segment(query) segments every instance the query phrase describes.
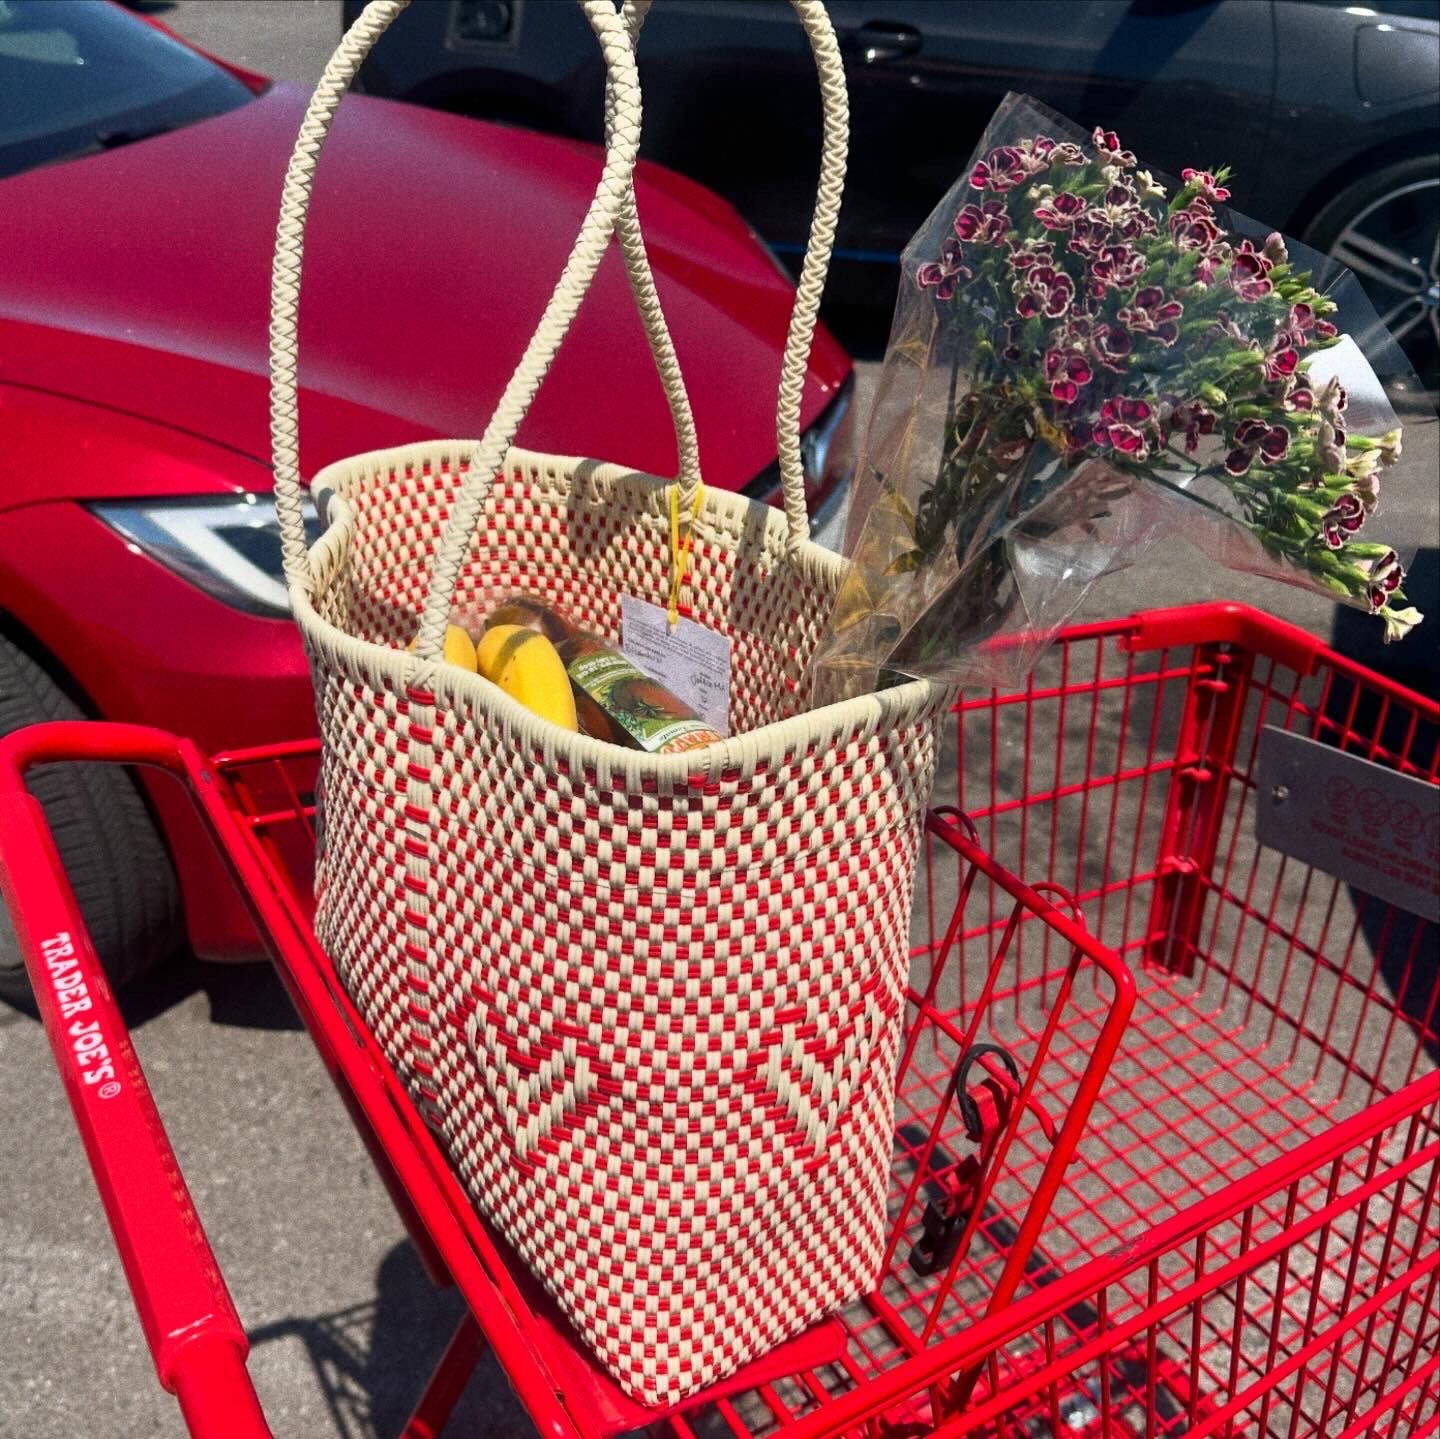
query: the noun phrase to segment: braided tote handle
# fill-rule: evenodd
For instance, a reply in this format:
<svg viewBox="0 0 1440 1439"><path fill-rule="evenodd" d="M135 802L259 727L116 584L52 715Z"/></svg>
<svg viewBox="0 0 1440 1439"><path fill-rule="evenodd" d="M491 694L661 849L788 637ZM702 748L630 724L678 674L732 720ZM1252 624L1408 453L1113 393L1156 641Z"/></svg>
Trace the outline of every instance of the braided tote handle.
<svg viewBox="0 0 1440 1439"><path fill-rule="evenodd" d="M692 497L700 477L693 417L640 234L630 178L638 149L640 103L632 46L652 0L626 0L622 21L611 0L578 0L601 43L606 69L606 166L579 240L541 322L541 331L554 331L557 305L562 298L568 311L537 371L543 376L604 253L612 227L619 231L627 272L675 422L681 486ZM411 0L371 0L332 55L310 100L285 176L272 273L270 341L272 455L286 579L292 585L309 583L298 454L298 312L305 229L319 154L344 96L370 49ZM506 393L506 399L533 364L538 343L533 339Z"/></svg>
<svg viewBox="0 0 1440 1439"><path fill-rule="evenodd" d="M821 165L816 201L782 361L777 410L777 448L792 555L810 536L800 441L800 413L806 370L832 253L845 181L849 134L849 109L844 67L838 41L822 0L790 0L805 29L814 57L821 90L823 123Z"/></svg>
<svg viewBox="0 0 1440 1439"><path fill-rule="evenodd" d="M632 293L639 310L672 415L676 436L682 511L688 513L701 479L698 446L693 414L674 345L663 312L641 232L633 184L628 188L615 224ZM624 0L623 13L633 49L653 0ZM608 72L605 93L605 145L607 152L612 148L617 99L616 89Z"/></svg>
<svg viewBox="0 0 1440 1439"><path fill-rule="evenodd" d="M640 234L632 181L639 139L640 97L632 47L651 0L626 0L622 20L609 0L578 0L600 41L607 69L605 168L575 246L545 312L476 450L440 543L415 645L418 658L437 658L460 570L492 481L604 255L612 229L618 232L631 284L674 417L682 495L691 500L700 475L693 419ZM272 280L271 361L271 421L277 505L287 581L303 586L308 578L298 462L297 363L296 325L304 227L318 154L346 89L374 43L410 0L371 0L330 60L310 102L285 179ZM848 147L848 102L839 47L821 0L790 0L805 28L819 72L824 119L821 172L814 215L783 357L777 409L777 444L791 553L809 537L798 421L805 374L836 228Z"/></svg>

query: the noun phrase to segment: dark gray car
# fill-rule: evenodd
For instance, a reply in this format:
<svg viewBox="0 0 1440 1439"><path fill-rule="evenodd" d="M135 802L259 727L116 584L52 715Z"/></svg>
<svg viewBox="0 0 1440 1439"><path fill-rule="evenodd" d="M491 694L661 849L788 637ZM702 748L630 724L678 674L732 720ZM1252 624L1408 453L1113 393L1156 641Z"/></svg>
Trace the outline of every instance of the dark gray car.
<svg viewBox="0 0 1440 1439"><path fill-rule="evenodd" d="M847 52L853 116L852 164L830 301L887 315L893 293L896 254L961 169L991 112L1008 89L1026 91L1082 124L1116 129L1145 162L1167 172L1232 164L1234 206L1344 260L1357 274L1433 389L1440 383L1440 0L1072 0L830 0L828 7ZM649 17L640 43L647 155L719 190L786 257L799 252L807 224L820 116L813 75L800 27L784 0L660 0ZM367 62L361 81L370 92L591 139L597 138L603 70L578 7L555 0L416 0ZM363 0L345 0L349 20Z"/></svg>

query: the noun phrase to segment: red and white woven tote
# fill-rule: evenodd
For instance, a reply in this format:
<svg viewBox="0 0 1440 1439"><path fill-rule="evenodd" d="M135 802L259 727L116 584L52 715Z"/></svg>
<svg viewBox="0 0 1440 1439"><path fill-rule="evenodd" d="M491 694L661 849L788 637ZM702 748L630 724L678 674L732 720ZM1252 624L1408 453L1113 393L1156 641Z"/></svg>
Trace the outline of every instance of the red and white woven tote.
<svg viewBox="0 0 1440 1439"><path fill-rule="evenodd" d="M438 1134L478 1206L530 1265L607 1368L642 1403L672 1404L806 1327L872 1284L881 1259L913 874L944 692L920 682L806 713L800 684L845 569L842 559L810 543L798 443L800 393L842 187L848 116L838 46L819 0L794 0L819 63L826 120L820 198L784 357L777 427L785 512L706 488L684 595L696 619L732 640L734 739L675 757L634 752L549 726L486 681L437 660L451 614L475 621L517 588L543 593L591 629L614 636L623 594L664 601L671 577L670 490L679 483L686 514L700 477L689 407L639 235L632 184L641 113L632 44L646 5L581 0L609 67L606 164L570 261L484 437L360 454L316 476L329 526L308 550L302 525L296 418L296 324L303 230L316 158L341 97L367 51L407 0L373 0L345 38L315 92L287 174L273 275L272 414L276 491L290 595L313 670L323 748L317 931L347 988ZM681 478L671 482L601 463L509 450L510 442L613 236L617 235L676 421Z"/></svg>

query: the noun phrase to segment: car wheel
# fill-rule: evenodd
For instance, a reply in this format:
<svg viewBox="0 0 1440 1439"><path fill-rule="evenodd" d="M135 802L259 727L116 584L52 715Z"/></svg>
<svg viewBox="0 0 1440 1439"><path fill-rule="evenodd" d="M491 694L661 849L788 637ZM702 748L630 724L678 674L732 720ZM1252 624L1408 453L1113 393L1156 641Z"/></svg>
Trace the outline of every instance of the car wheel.
<svg viewBox="0 0 1440 1439"><path fill-rule="evenodd" d="M178 888L169 855L134 782L123 769L111 765L41 765L30 776L29 787L44 807L66 871L112 987L118 988L177 950L183 933ZM26 652L0 636L0 734L46 720L84 718L80 709ZM33 998L8 911L0 903L0 1000L34 1012Z"/></svg>
<svg viewBox="0 0 1440 1439"><path fill-rule="evenodd" d="M1440 156L1432 155L1400 161L1370 174L1346 188L1326 205L1305 232L1306 242L1339 260L1356 274L1386 326L1405 348L1423 384L1432 392L1440 388Z"/></svg>

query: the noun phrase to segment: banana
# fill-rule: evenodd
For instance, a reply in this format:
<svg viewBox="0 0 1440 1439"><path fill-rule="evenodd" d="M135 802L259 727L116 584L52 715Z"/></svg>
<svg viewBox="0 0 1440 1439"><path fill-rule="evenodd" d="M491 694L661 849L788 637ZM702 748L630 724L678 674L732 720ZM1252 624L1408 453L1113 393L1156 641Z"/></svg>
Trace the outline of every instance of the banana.
<svg viewBox="0 0 1440 1439"><path fill-rule="evenodd" d="M477 651L477 671L540 717L572 732L578 730L575 703L568 672L554 645L542 635L518 625L496 625L487 630L481 638Z"/></svg>
<svg viewBox="0 0 1440 1439"><path fill-rule="evenodd" d="M458 626L451 625L446 628L442 654L444 661L473 673L477 670L476 649L467 632ZM407 647L408 651L413 652L416 645L416 639L412 639Z"/></svg>

